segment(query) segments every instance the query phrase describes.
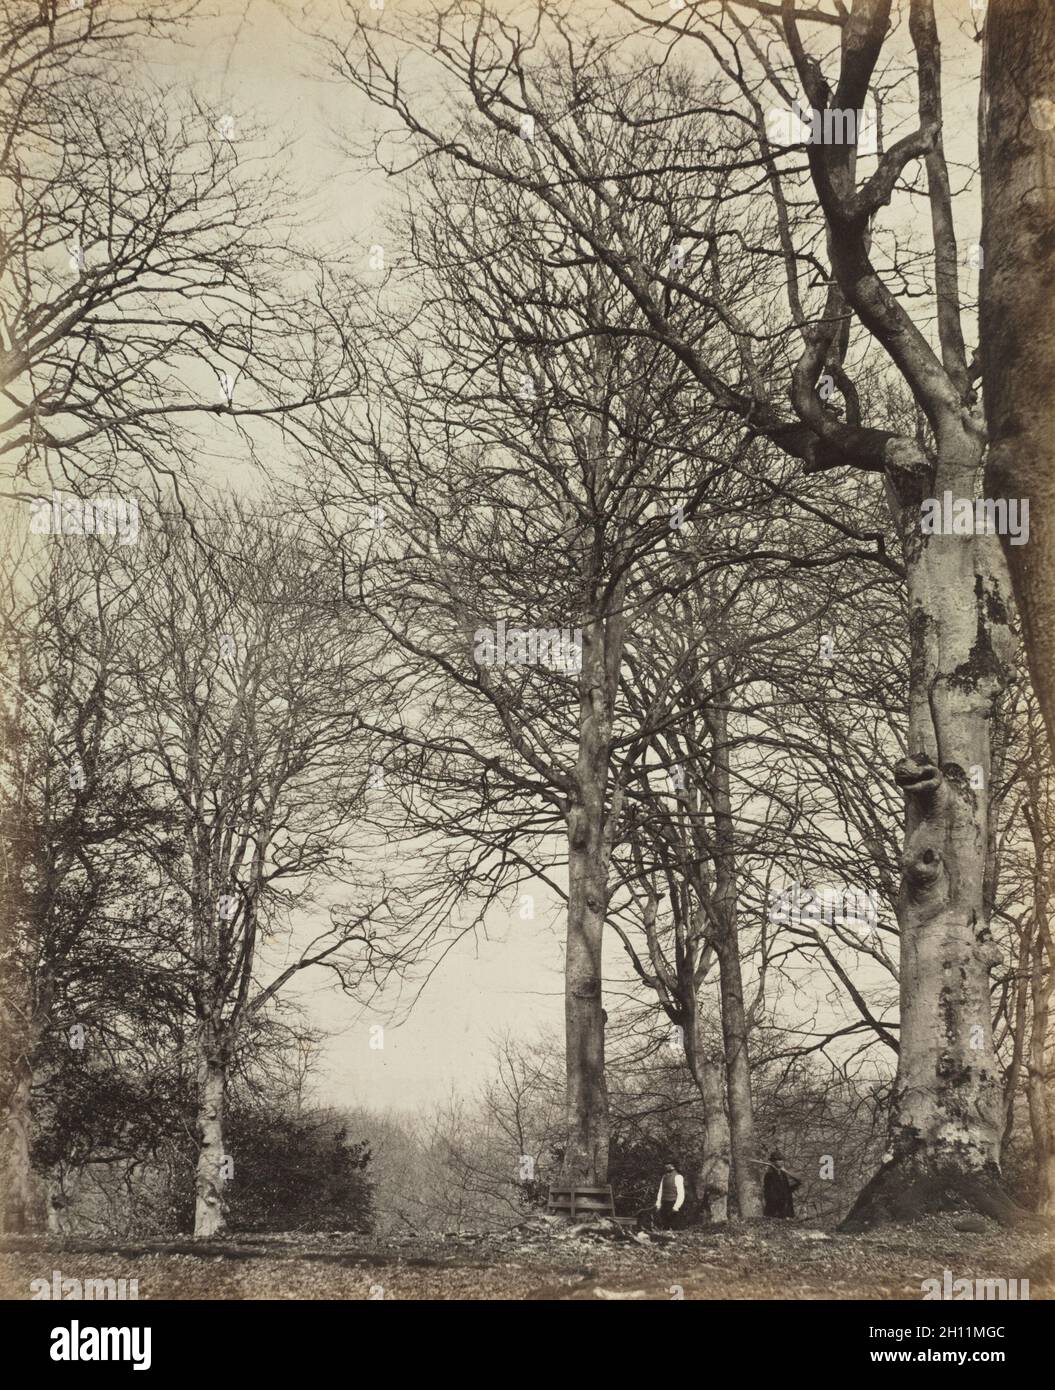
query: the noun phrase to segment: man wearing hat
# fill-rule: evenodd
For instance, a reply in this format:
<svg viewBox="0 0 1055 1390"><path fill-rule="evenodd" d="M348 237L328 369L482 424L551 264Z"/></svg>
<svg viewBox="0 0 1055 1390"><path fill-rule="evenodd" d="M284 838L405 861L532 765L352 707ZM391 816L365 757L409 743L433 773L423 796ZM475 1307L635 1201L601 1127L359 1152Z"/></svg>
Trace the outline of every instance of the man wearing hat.
<svg viewBox="0 0 1055 1390"><path fill-rule="evenodd" d="M773 1150L769 1157L769 1165L763 1177L763 1189L764 1213L767 1217L794 1218L793 1192L801 1185L799 1180L791 1175L783 1167L784 1157L780 1150Z"/></svg>
<svg viewBox="0 0 1055 1390"><path fill-rule="evenodd" d="M676 1229L680 1223L678 1214L683 1209L685 1198L685 1189L684 1178L673 1162L666 1162L656 1196L655 1206L657 1214L656 1224L659 1229Z"/></svg>

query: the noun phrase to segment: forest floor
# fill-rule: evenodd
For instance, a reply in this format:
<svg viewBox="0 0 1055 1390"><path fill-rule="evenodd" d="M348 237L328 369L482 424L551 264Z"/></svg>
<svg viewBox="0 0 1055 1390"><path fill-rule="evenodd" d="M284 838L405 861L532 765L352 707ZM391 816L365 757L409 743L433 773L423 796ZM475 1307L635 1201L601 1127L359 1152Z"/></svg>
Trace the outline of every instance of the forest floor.
<svg viewBox="0 0 1055 1390"><path fill-rule="evenodd" d="M237 1235L213 1242L133 1241L15 1237L0 1239L0 1299L32 1299L31 1280L51 1279L137 1279L139 1299L543 1300L796 1299L923 1299L923 1280L965 1279L1028 1279L1031 1300L1055 1298L1055 1259L1051 1234L1004 1230L991 1223L944 1215L863 1234L843 1235L809 1222L749 1222L727 1227L701 1227L656 1238L611 1240L530 1226L492 1234L377 1238L348 1235ZM957 1230L966 1223L983 1229Z"/></svg>

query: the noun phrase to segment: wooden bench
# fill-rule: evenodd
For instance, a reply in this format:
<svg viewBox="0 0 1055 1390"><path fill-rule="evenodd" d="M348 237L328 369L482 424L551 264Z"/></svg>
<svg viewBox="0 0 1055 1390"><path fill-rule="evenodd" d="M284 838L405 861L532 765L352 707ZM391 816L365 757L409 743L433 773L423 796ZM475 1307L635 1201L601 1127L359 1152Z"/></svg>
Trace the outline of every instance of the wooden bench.
<svg viewBox="0 0 1055 1390"><path fill-rule="evenodd" d="M589 1186L556 1184L549 1187L546 1210L548 1214L564 1215L574 1219L596 1216L615 1218L614 1196L611 1185Z"/></svg>

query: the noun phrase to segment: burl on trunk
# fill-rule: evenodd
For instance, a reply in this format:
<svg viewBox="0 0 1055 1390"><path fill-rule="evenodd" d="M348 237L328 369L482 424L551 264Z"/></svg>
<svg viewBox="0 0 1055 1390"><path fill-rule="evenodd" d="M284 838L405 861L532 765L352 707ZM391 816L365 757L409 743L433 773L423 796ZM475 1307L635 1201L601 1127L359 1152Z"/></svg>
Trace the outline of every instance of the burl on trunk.
<svg viewBox="0 0 1055 1390"><path fill-rule="evenodd" d="M899 512L907 567L911 628L910 751L894 771L905 800L905 833L898 914L901 940L901 1038L887 1161L859 1197L845 1224L847 1230L964 1203L1004 1219L1015 1209L1000 1190L998 1162L1003 1115L1001 1078L992 1035L989 973L998 958L986 912L984 884L987 863L990 759L989 719L1004 678L1009 638L997 538L983 535L921 535L918 501L913 497ZM964 451L967 466L956 470L938 465L937 476L961 496L971 497L981 442Z"/></svg>

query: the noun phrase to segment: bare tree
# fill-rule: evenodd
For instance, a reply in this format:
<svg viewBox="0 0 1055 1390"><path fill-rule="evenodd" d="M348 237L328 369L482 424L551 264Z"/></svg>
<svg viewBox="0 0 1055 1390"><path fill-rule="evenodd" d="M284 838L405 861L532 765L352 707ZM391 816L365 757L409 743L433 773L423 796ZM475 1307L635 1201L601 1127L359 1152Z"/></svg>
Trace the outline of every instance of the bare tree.
<svg viewBox="0 0 1055 1390"><path fill-rule="evenodd" d="M342 624L311 563L298 555L295 536L264 512L233 507L197 523L209 546L204 549L185 525L174 520L124 559L120 581L135 588L137 606L125 636L132 717L140 727L146 763L141 772L158 802L180 823L178 850L161 858L163 900L180 906L176 928L168 941L185 1006L196 1026L198 1165L195 1234L207 1237L223 1229L225 1165L222 1115L229 1072L247 1027L301 971L318 966L349 992L368 984L381 963L395 915L384 879L363 869L367 840L359 823L371 762L357 722L368 652L347 614ZM316 896L324 883L334 895L327 905ZM171 931L170 917L160 913L158 931Z"/></svg>
<svg viewBox="0 0 1055 1390"><path fill-rule="evenodd" d="M545 208L521 197L513 172L530 154L530 142L479 126L475 137L493 146L498 172L480 171L470 182L452 161L432 161L412 183L407 207L391 235L412 252L405 287L400 264L367 336L374 345L366 373L376 385L379 405L354 428L333 433L331 470L322 470L308 497L327 508L329 530L372 611L408 662L401 674L411 715L397 735L405 747L431 751L431 768L458 765L464 817L443 808L432 825L474 835L516 875L536 858L530 847L550 840L567 881L566 994L568 1132L564 1177L585 1184L606 1180L608 1127L605 1091L602 939L609 895L608 868L619 830L629 753L615 758L621 670L629 631L646 620L651 596L692 582L678 555L679 533L726 467L727 442L685 388L686 373L654 345L641 346L621 322L627 296L603 265L582 254ZM576 138L603 147L609 135L583 115ZM639 235L670 241L641 206ZM713 320L694 308L692 331L705 336ZM424 730L419 705L427 697L433 717ZM625 131L631 145L650 137Z"/></svg>
<svg viewBox="0 0 1055 1390"><path fill-rule="evenodd" d="M789 376L792 405L813 442L791 444L811 468L852 467L881 472L902 542L909 597L910 664L909 753L894 770L907 807L900 908L902 993L899 1072L891 1123L891 1155L849 1218L854 1225L881 1217L909 1186L908 1206L943 1201L949 1187L991 1210L1009 1212L992 1185L999 1172L1000 1096L987 977L997 958L984 891L988 831L989 717L1006 678L1009 643L1006 586L991 527L950 533L922 522L932 499L973 499L985 459L986 433L962 319L953 202L942 131L942 74L937 25L931 0L910 0L908 24L919 94L914 129L878 150L870 173L859 164L860 116L874 92L892 14L891 0L862 0L833 16L797 12L790 2L764 21L779 47L762 46L739 18L724 31L712 6L692 7L673 40L697 41L741 101L740 117L751 122L771 193L785 227L790 188L803 188L792 159L800 147L774 147L754 78L768 84L769 102L790 104L791 80L800 84L823 135L805 142L810 188L824 230L830 276L822 305L806 308L795 247L784 237L789 306L803 349ZM937 342L932 341L888 281L876 234L876 219L917 160L923 165L932 229L930 253ZM861 424L861 402L846 372L853 323L875 341L911 392L920 416L915 433ZM834 381L844 400L845 419L826 409L821 381ZM853 138L826 135L833 118L854 112ZM829 53L832 27L838 30L838 54Z"/></svg>
<svg viewBox="0 0 1055 1390"><path fill-rule="evenodd" d="M0 447L8 496L31 499L46 485L77 490L106 483L129 492L152 488L159 497L181 484L201 486L199 459L204 447L216 456L254 457L266 423L303 442L298 427L319 401L343 399L352 388L340 265L313 260L296 247L291 232L296 203L279 150L262 151L261 135L235 114L213 111L179 89L151 86L135 71L136 39L174 24L194 7L189 3L139 7L92 0L81 8L44 4L37 22L25 22L17 6L6 6L0 43L8 67L0 75L1 198L10 211L0 249L1 380L6 403Z"/></svg>
<svg viewBox="0 0 1055 1390"><path fill-rule="evenodd" d="M2 685L3 734L1 782L4 820L2 981L4 1218L9 1227L40 1226L45 1220L44 1184L32 1161L35 1110L57 1054L100 1055L114 1039L113 1015L127 1016L150 995L159 999L156 964L136 929L137 909L151 890L141 877L145 843L165 835L148 793L135 774L137 751L132 733L116 715L128 695L121 677L121 645L133 599L127 589L106 586L107 544L79 555L58 548L43 551L13 524L4 575Z"/></svg>
<svg viewBox="0 0 1055 1390"><path fill-rule="evenodd" d="M665 344L690 369L715 402L813 469L853 468L881 475L901 542L909 596L910 665L909 752L894 769L907 809L899 915L902 957L901 1045L889 1160L852 1215L854 1224L883 1217L908 1185L911 1205L944 1201L948 1189L1008 1216L996 1189L1002 1114L1001 1089L993 1041L988 976L997 956L983 892L988 827L989 714L1007 675L1008 616L999 543L983 524L963 535L934 524L934 499L957 498L970 508L985 457L985 429L962 324L952 200L942 137L941 67L934 14L929 0L912 0L909 29L919 92L913 128L900 139L878 143L873 167L859 161L856 117L851 139L835 129L834 114L863 112L877 77L892 14L891 0L862 0L833 14L783 7L762 12L760 43L751 6L700 3L659 17L620 1L663 46L697 54L708 66L709 84L690 87L658 70L652 127L666 126L672 146L688 108L706 107L730 132L727 146L683 139L681 166L723 172L726 205L749 199L756 217L758 179L772 196L776 255L763 245L752 251L765 276L776 260L785 270L787 368L779 373L791 396L791 416L757 370L756 338L734 304L720 297L739 372L678 331L666 307L670 295L695 293L630 234L603 173L566 137L565 114L539 99L531 78L548 33L558 33L579 88L615 127L633 121L616 83L600 79L595 42L574 34L561 13L503 29L482 6L463 27L453 18L440 45L427 41L449 81L496 130L512 130L521 112L533 118L563 171L560 180L525 167L516 176L611 268L640 310L640 330ZM922 166L932 218L929 285L936 308L936 342L920 327L908 300L891 287L876 221L918 161ZM493 167L479 143L451 141L396 83L375 35L360 25L353 79L422 142L447 148L470 170ZM862 393L854 383L854 353L874 343L919 411L914 429ZM822 139L773 143L765 107L789 106L798 83L821 123ZM622 164L618 195L653 203L654 168ZM590 187L606 216L585 218L568 197L567 185ZM804 227L791 207L805 196L815 231L811 246L795 237ZM671 225L698 225L703 212L670 207ZM426 30L400 37L426 51ZM806 281L806 267L823 266L819 281Z"/></svg>
<svg viewBox="0 0 1055 1390"><path fill-rule="evenodd" d="M1050 326L1051 281L1049 239L1055 208L1048 170L1055 131L1055 16L1050 5L1034 0L989 0L984 23L984 58L980 107L981 169L983 216L979 355L982 369L988 443L985 481L994 496L1029 505L1029 545L1005 542L1005 552L1022 621L1030 669L1051 741L1055 747L1055 641L1052 634L1055 512L1049 456L1055 409L1051 384L1055 362Z"/></svg>

